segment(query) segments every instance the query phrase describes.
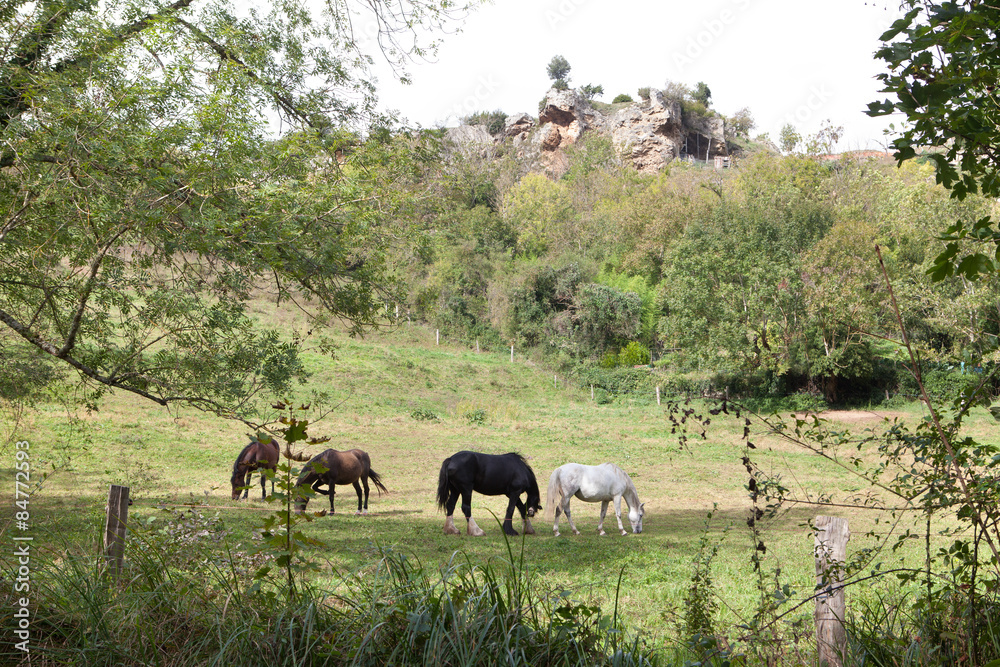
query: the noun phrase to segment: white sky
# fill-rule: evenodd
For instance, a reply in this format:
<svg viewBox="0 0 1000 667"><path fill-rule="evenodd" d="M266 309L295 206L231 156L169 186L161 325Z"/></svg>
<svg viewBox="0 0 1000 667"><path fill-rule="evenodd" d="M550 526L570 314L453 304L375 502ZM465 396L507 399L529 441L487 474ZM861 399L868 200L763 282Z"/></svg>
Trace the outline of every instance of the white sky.
<svg viewBox="0 0 1000 667"><path fill-rule="evenodd" d="M863 112L868 103L884 97L874 76L885 68L873 56L879 37L900 14L896 0L496 0L471 14L459 34L445 36L436 62L410 64L411 86L400 85L384 67L378 70L382 107L397 110L412 123L427 127L458 125L458 119L475 111L500 109L509 114L521 111L537 116L538 104L551 84L545 67L554 55L563 55L571 65L570 85L601 84L606 93L597 99L608 103L620 92L636 98L639 86L662 88L667 80L689 84L708 83L714 109L729 116L746 105L758 124L752 134L767 132L775 141L783 124L790 121L803 136L816 133L827 118L846 129L839 150L882 147L890 120L868 118Z"/></svg>

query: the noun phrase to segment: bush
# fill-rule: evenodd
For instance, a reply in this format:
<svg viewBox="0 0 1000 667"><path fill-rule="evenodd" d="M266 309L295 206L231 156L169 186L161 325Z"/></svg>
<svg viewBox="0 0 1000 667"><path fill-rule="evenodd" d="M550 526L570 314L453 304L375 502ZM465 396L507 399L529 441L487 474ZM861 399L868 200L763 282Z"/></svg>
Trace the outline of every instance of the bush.
<svg viewBox="0 0 1000 667"><path fill-rule="evenodd" d="M623 93L618 95L612 100L612 104L621 103L629 103L634 102L633 98L629 95Z"/></svg>
<svg viewBox="0 0 1000 667"><path fill-rule="evenodd" d="M636 341L632 341L618 354L618 364L622 366L648 365L651 359L651 354L648 348Z"/></svg>
<svg viewBox="0 0 1000 667"><path fill-rule="evenodd" d="M467 125L482 125L486 126L488 132L492 135L497 135L504 129L507 117L507 114L498 109L493 111L482 111L476 112L462 119L463 123Z"/></svg>

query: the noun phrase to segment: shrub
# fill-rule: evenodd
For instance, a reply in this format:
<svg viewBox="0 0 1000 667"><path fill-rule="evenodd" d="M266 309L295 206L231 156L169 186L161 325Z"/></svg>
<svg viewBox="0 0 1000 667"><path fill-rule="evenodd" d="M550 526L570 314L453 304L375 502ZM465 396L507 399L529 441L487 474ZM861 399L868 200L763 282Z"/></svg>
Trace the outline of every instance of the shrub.
<svg viewBox="0 0 1000 667"><path fill-rule="evenodd" d="M497 135L504 129L507 117L507 114L498 109L493 111L482 111L476 112L462 119L464 124L471 125L482 125L486 126L488 132L492 135Z"/></svg>
<svg viewBox="0 0 1000 667"><path fill-rule="evenodd" d="M612 100L612 104L621 103L629 103L634 102L633 98L629 95L623 93L618 95Z"/></svg>
<svg viewBox="0 0 1000 667"><path fill-rule="evenodd" d="M631 341L618 355L618 364L622 366L628 366L645 365L650 363L651 354L648 348L636 341Z"/></svg>
<svg viewBox="0 0 1000 667"><path fill-rule="evenodd" d="M650 99L651 87L640 87L637 92L638 95L642 100L647 101Z"/></svg>

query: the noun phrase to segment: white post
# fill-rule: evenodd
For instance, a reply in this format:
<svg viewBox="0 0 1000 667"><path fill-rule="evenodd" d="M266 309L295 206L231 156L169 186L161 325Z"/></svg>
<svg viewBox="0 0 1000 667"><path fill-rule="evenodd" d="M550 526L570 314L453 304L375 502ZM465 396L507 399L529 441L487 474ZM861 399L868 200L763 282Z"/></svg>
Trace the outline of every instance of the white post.
<svg viewBox="0 0 1000 667"><path fill-rule="evenodd" d="M660 387L656 385L656 396L657 406L661 405L660 391Z"/></svg>
<svg viewBox="0 0 1000 667"><path fill-rule="evenodd" d="M846 632L844 626L846 611L846 602L843 588L838 585L842 580L847 547L850 534L847 520L839 517L817 516L815 523L817 530L815 538L815 566L817 578L817 589L823 593L816 598L815 620L818 648L818 663L830 667L841 667L846 645Z"/></svg>
<svg viewBox="0 0 1000 667"><path fill-rule="evenodd" d="M591 393L591 398L593 401L594 397L594 387L591 383L590 387Z"/></svg>
<svg viewBox="0 0 1000 667"><path fill-rule="evenodd" d="M514 360L514 345L511 345L510 357L510 361L513 362Z"/></svg>
<svg viewBox="0 0 1000 667"><path fill-rule="evenodd" d="M476 349L477 355L480 351L480 348L478 338L476 340Z"/></svg>
<svg viewBox="0 0 1000 667"><path fill-rule="evenodd" d="M395 321L399 322L398 321L399 317L399 311L398 302L395 306Z"/></svg>
<svg viewBox="0 0 1000 667"><path fill-rule="evenodd" d="M554 374L554 388L558 388L557 375Z"/></svg>
<svg viewBox="0 0 1000 667"><path fill-rule="evenodd" d="M436 344L439 345L440 343L440 339L439 330L436 330Z"/></svg>

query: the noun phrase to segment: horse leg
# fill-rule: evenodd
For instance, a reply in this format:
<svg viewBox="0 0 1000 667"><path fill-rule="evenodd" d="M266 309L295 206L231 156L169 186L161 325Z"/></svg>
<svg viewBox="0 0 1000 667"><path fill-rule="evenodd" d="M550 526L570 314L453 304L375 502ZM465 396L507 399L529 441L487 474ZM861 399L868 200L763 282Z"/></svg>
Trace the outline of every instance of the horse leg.
<svg viewBox="0 0 1000 667"><path fill-rule="evenodd" d="M512 526L513 512L516 506L521 504L519 497L511 494L503 523L503 529L506 534L512 536L518 536L519 534Z"/></svg>
<svg viewBox="0 0 1000 667"><path fill-rule="evenodd" d="M574 494L566 494L563 500L562 509L572 530L574 535L579 535L580 531L576 527L571 515L570 508L570 502Z"/></svg>
<svg viewBox="0 0 1000 667"><path fill-rule="evenodd" d="M471 502L472 490L470 489L462 492L462 510L467 520L467 533L472 536L484 536L485 532L479 527L471 516Z"/></svg>
<svg viewBox="0 0 1000 667"><path fill-rule="evenodd" d="M521 502L519 495L516 498L516 506L522 518L523 526L523 531L525 535L536 534L531 524L530 518L527 517L525 504Z"/></svg>
<svg viewBox="0 0 1000 667"><path fill-rule="evenodd" d="M600 520L598 525L598 529L599 535L604 536L606 534L603 528L603 523L605 519L609 501L602 501L601 507Z"/></svg>
<svg viewBox="0 0 1000 667"><path fill-rule="evenodd" d="M247 499L248 497L249 488L251 484L252 470L248 467L245 474L245 477L243 486L246 487L243 492L242 499Z"/></svg>
<svg viewBox="0 0 1000 667"><path fill-rule="evenodd" d="M449 487L447 500L446 503L446 522L444 528L444 534L461 535L460 531L454 526L453 515L459 494L457 490L453 487Z"/></svg>
<svg viewBox="0 0 1000 667"><path fill-rule="evenodd" d="M614 507L617 520L620 532L624 536L628 534L624 528L622 523L621 514L621 496L614 496Z"/></svg>
<svg viewBox="0 0 1000 667"><path fill-rule="evenodd" d="M366 476L361 479L363 485L364 491L364 510L363 514L367 514L368 507L368 503L370 492L368 481L368 477Z"/></svg>
<svg viewBox="0 0 1000 667"><path fill-rule="evenodd" d="M362 514L362 490L361 485L358 480L355 480L353 484L357 494L358 498L358 509L355 516ZM367 513L367 502L365 502L364 509L364 513Z"/></svg>
<svg viewBox="0 0 1000 667"><path fill-rule="evenodd" d="M263 469L259 471L260 477L260 482L262 489L262 500L266 500L266 486L267 476L264 474Z"/></svg>

